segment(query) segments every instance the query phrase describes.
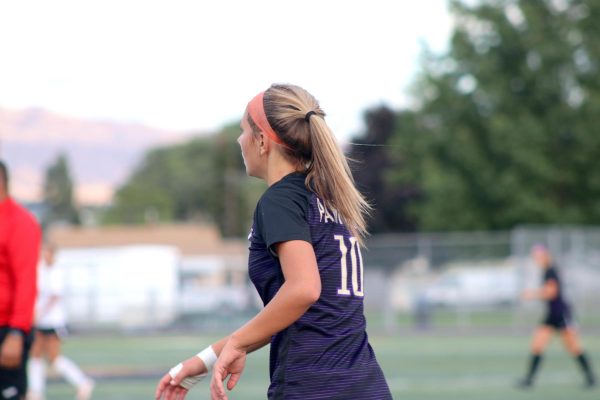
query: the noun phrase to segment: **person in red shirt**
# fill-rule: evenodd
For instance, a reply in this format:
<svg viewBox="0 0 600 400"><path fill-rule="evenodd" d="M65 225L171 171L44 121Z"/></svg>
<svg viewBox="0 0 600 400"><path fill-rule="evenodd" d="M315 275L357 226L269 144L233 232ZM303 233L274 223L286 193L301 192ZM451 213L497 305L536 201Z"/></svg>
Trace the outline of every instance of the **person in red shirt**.
<svg viewBox="0 0 600 400"><path fill-rule="evenodd" d="M6 165L0 160L0 399L24 399L27 387L26 366L32 336L31 332L36 294L36 277L41 237L41 230L36 220L29 212L10 197L8 187L9 176Z"/></svg>

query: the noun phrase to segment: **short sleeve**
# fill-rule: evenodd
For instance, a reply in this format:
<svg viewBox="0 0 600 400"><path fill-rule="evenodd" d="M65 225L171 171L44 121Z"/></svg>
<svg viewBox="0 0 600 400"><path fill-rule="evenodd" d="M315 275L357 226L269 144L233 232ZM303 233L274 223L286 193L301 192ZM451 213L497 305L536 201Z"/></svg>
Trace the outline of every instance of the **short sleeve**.
<svg viewBox="0 0 600 400"><path fill-rule="evenodd" d="M266 192L258 203L256 219L256 227L266 246L274 256L276 254L272 246L277 243L294 240L301 240L311 243L311 239L310 228L307 217L308 203L305 196L298 195L292 191L278 190L271 190Z"/></svg>
<svg viewBox="0 0 600 400"><path fill-rule="evenodd" d="M544 282L547 282L551 280L556 280L554 281L558 282L558 276L554 268L549 268L544 275Z"/></svg>

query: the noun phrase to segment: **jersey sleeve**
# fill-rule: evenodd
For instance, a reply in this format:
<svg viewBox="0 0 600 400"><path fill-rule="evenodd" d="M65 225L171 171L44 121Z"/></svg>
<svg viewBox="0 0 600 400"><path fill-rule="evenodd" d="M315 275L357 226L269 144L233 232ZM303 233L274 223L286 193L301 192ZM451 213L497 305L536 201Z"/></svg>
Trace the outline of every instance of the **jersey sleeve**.
<svg viewBox="0 0 600 400"><path fill-rule="evenodd" d="M272 190L265 193L259 202L257 209L256 222L256 227L258 232L273 255L277 255L272 246L278 243L294 240L301 240L311 243L311 237L310 228L307 217L308 204L304 196L295 196L294 193L290 193L283 190Z"/></svg>
<svg viewBox="0 0 600 400"><path fill-rule="evenodd" d="M550 268L545 272L544 277L544 283L546 283L551 280L555 280L557 282L559 281L558 276L554 268Z"/></svg>

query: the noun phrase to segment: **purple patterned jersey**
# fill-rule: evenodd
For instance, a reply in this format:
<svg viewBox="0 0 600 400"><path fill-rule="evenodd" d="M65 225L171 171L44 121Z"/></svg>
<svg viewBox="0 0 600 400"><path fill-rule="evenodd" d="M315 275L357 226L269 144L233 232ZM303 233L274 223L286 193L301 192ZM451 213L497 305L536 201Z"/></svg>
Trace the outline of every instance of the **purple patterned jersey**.
<svg viewBox="0 0 600 400"><path fill-rule="evenodd" d="M255 212L252 230L250 234L249 275L265 305L274 297L284 281L281 266L273 248L274 244L291 240L302 240L311 243L314 249L320 274L322 291L319 300L311 306L303 316L289 327L275 335L271 338L269 399L363 399L376 400L392 398L383 374L368 340L363 309L364 290L363 285L363 264L358 241L351 234L335 210L327 208L317 196L305 187L305 174L295 173L287 176L267 189L259 201Z"/></svg>

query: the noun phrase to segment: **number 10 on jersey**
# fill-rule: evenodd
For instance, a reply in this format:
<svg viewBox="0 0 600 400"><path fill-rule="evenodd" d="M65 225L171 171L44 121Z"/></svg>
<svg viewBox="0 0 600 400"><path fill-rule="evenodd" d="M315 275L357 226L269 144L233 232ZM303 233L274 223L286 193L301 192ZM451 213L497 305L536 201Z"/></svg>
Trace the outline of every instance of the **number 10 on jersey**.
<svg viewBox="0 0 600 400"><path fill-rule="evenodd" d="M363 286L364 280L364 273L362 257L359 246L355 237L349 237L350 247L350 257L352 285L352 292L355 296L362 297L364 296ZM341 287L337 290L337 294L342 295L351 295L351 292L348 288L348 249L343 235L334 235L334 239L339 242L339 247L341 254ZM360 283L359 280L359 267L360 269Z"/></svg>

